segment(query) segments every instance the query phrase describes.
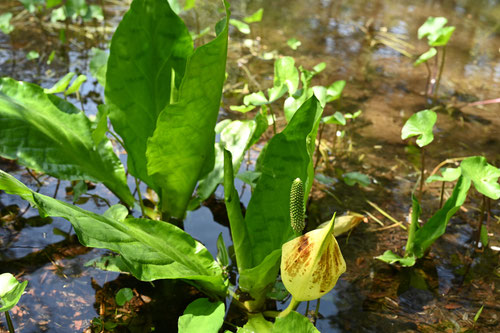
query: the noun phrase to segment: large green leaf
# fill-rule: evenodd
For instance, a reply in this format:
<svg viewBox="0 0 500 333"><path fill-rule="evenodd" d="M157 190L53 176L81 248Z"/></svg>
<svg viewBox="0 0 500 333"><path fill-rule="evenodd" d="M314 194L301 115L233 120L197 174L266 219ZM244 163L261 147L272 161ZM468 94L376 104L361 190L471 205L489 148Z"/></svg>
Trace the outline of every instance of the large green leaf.
<svg viewBox="0 0 500 333"><path fill-rule="evenodd" d="M425 146L432 142L434 138L433 133L433 127L437 119L437 115L434 111L430 110L423 110L414 114L409 118L405 124L402 129L402 139L404 140L410 137L418 136L416 142L419 147Z"/></svg>
<svg viewBox="0 0 500 333"><path fill-rule="evenodd" d="M179 218L183 218L188 203L198 180L207 174L214 166L214 155L215 127L221 100L222 90L225 77L225 69L227 53L229 10L226 6L226 19L220 22L223 28L214 40L196 49L188 61L186 68L186 72L179 90L179 98L178 102L168 105L160 114L154 134L148 141L147 154L147 162L148 173L161 188L162 213Z"/></svg>
<svg viewBox="0 0 500 333"><path fill-rule="evenodd" d="M422 227L415 231L415 235L413 245L413 253L406 253L409 255L414 255L419 258L423 256L427 248L432 245L432 243L445 233L446 227L450 219L456 212L464 202L467 196L468 191L471 185L471 180L463 176L460 176L451 196L445 203L442 208L435 213Z"/></svg>
<svg viewBox="0 0 500 333"><path fill-rule="evenodd" d="M129 205L133 205L134 199L127 185L125 173L123 166L113 151L111 144L108 139L103 139L96 147L92 138L91 124L86 115L71 104L56 96L44 93L42 88L33 84L19 82L9 78L2 78L0 82L0 119L3 127L0 133L0 156L12 159L17 159L19 163L28 167L61 179L70 180L85 179L102 183Z"/></svg>
<svg viewBox="0 0 500 333"><path fill-rule="evenodd" d="M81 243L87 247L105 248L121 254L122 262L134 276L143 281L149 281L159 279L187 279L192 281L208 292L224 295L226 288L223 281L221 268L202 244L196 241L187 233L171 224L156 220L129 218L122 220L124 208L113 208L111 212L101 216L55 199L32 191L13 177L0 170L0 188L8 193L18 195L38 208L40 214L45 215L65 218L71 222Z"/></svg>
<svg viewBox="0 0 500 333"><path fill-rule="evenodd" d="M308 318L307 318L295 311L291 311L287 316L277 318L272 330L273 333L290 332L313 333L319 333L319 330L310 322Z"/></svg>
<svg viewBox="0 0 500 333"><path fill-rule="evenodd" d="M308 176L308 170L312 163L310 152L311 141L314 146L314 139L310 135L317 127L322 111L317 99L313 97L303 104L295 114L286 128L280 133L275 135L269 142L263 156L259 157L259 171L262 172L249 204L245 218L253 251L252 250L254 267L262 262L267 255L278 248L292 236L293 232L290 226L289 199L291 184L296 177L305 180L306 185L305 198L307 198L309 191L308 183L313 181Z"/></svg>
<svg viewBox="0 0 500 333"><path fill-rule="evenodd" d="M134 0L129 11L125 15L114 34L111 42L109 59L107 65L105 94L107 103L115 105L115 108L111 108L110 119L116 132L121 136L128 154L128 165L130 173L146 182L151 188L159 189L147 173L146 151L147 139L153 135L159 114L171 102L171 96L175 89L171 84L175 81L177 87L184 74L187 58L192 52L192 41L189 33L182 20L171 10L167 1L151 0Z"/></svg>
<svg viewBox="0 0 500 333"><path fill-rule="evenodd" d="M221 301L211 302L206 298L201 298L194 301L188 305L183 314L178 321L178 331L184 333L197 333L201 331L205 333L217 333L222 326L224 320L225 310L225 306Z"/></svg>
<svg viewBox="0 0 500 333"><path fill-rule="evenodd" d="M500 169L488 164L485 157L479 156L475 156L467 158L461 162L460 167L463 176L469 178L473 183L478 192L494 200L500 199L500 185L497 180L500 176Z"/></svg>

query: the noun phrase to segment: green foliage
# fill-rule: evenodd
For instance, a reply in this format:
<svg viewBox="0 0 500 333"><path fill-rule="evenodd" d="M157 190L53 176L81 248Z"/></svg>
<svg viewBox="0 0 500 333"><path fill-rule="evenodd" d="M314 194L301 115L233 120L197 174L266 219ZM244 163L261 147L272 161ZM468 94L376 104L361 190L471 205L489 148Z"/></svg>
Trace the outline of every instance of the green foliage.
<svg viewBox="0 0 500 333"><path fill-rule="evenodd" d="M461 168L441 168L440 171L441 172L441 176L440 176L436 174L429 177L426 180L427 183L430 183L434 181L443 181L448 182L455 181L461 174Z"/></svg>
<svg viewBox="0 0 500 333"><path fill-rule="evenodd" d="M107 64L109 53L106 52L97 48L91 48L91 57L89 67L90 72L94 78L96 78L99 84L104 87L106 86L106 78Z"/></svg>
<svg viewBox="0 0 500 333"><path fill-rule="evenodd" d="M319 333L319 330L305 317L301 315L296 311L292 311L285 317L281 317L277 318L275 323L271 332L273 333L288 332L315 333Z"/></svg>
<svg viewBox="0 0 500 333"><path fill-rule="evenodd" d="M251 23L259 22L262 20L263 14L263 8L261 8L252 14L248 16L243 19L246 23L250 24Z"/></svg>
<svg viewBox="0 0 500 333"><path fill-rule="evenodd" d="M20 284L17 280L12 274L8 273L0 274L0 312L4 312L8 311L14 307L19 301L28 283L28 281L21 282Z"/></svg>
<svg viewBox="0 0 500 333"><path fill-rule="evenodd" d="M33 50L31 51L29 51L26 55L26 59L29 60L34 60L39 58L40 56L38 52Z"/></svg>
<svg viewBox="0 0 500 333"><path fill-rule="evenodd" d="M436 48L432 47L427 51L420 55L418 59L415 61L413 65L416 66L417 66L427 61L433 57L437 54L437 52Z"/></svg>
<svg viewBox="0 0 500 333"><path fill-rule="evenodd" d="M402 266L409 267L413 266L416 262L416 258L413 256L405 257L401 257L390 250L386 250L382 255L375 257L377 259L387 263L392 264L399 262Z"/></svg>
<svg viewBox="0 0 500 333"><path fill-rule="evenodd" d="M302 44L299 40L295 38L292 38L287 41L287 45L293 50L297 50Z"/></svg>
<svg viewBox="0 0 500 333"><path fill-rule="evenodd" d="M183 314L178 321L178 332L188 333L192 332L197 333L201 331L208 333L217 333L221 327L223 323L225 312L225 308L224 303L219 301L215 302L211 302L206 298L199 298L188 305Z"/></svg>
<svg viewBox="0 0 500 333"><path fill-rule="evenodd" d="M13 15L9 12L5 13L0 15L0 31L1 31L5 34L9 34L14 30L14 26L10 23L10 21Z"/></svg>
<svg viewBox="0 0 500 333"><path fill-rule="evenodd" d="M332 115L323 117L321 121L323 123L327 124L346 125L346 120L343 114L337 111Z"/></svg>
<svg viewBox="0 0 500 333"><path fill-rule="evenodd" d="M448 20L444 17L429 17L426 21L418 30L418 38L420 39L434 35L436 35L440 29L441 29L447 24Z"/></svg>
<svg viewBox="0 0 500 333"><path fill-rule="evenodd" d="M412 115L407 121L403 127L401 136L403 140L414 136L418 136L416 142L419 147L423 147L427 145L432 142L434 138L433 133L433 127L437 119L437 115L434 111L430 110L422 110Z"/></svg>
<svg viewBox="0 0 500 333"><path fill-rule="evenodd" d="M170 9L167 2L150 0L135 0L123 18L112 38L106 74L106 84L105 89L106 103L112 106L109 116L115 131L123 140L128 156L128 171L159 192L158 186L148 174L147 167L146 151L148 138L152 136L156 127L158 116L168 104L173 103L171 92L178 89L186 67L187 59L193 51L193 44L188 31L181 19Z"/></svg>
<svg viewBox="0 0 500 333"><path fill-rule="evenodd" d="M44 89L44 93L49 94L54 94L64 92L69 85L72 79L76 74L74 72L70 72L56 82L52 87L48 89Z"/></svg>
<svg viewBox="0 0 500 333"><path fill-rule="evenodd" d="M80 241L85 246L109 249L120 254L120 265L124 265L136 278L145 281L150 281L160 279L185 279L190 280L206 292L221 295L225 294L226 288L222 276L221 268L204 246L195 240L187 233L171 224L155 220L131 218L124 218L127 209L118 205L113 207L103 215L99 215L32 191L13 177L0 170L0 188L8 193L18 195L29 202L38 209L42 216L51 216L64 218L71 222Z"/></svg>
<svg viewBox="0 0 500 333"><path fill-rule="evenodd" d="M122 306L126 303L133 299L133 291L129 288L121 288L117 293L115 296L115 300L118 306Z"/></svg>
<svg viewBox="0 0 500 333"><path fill-rule="evenodd" d="M497 180L500 176L500 169L488 164L485 157L479 156L474 156L466 159L461 162L460 167L462 171L462 175L472 181L477 191L486 196L494 200L500 199L500 185Z"/></svg>
<svg viewBox="0 0 500 333"><path fill-rule="evenodd" d="M228 24L224 19L223 28L215 39L209 43L197 48L189 59L179 92L178 101L165 107L158 116L157 125L152 137L147 141L147 173L153 177L154 181L161 189L162 211L178 218L183 218L189 201L198 180L202 178L212 170L214 163L214 148L215 134L214 129L217 119L225 75L225 67L227 54Z"/></svg>
<svg viewBox="0 0 500 333"><path fill-rule="evenodd" d="M85 114L69 103L56 96L44 93L43 89L35 85L6 78L0 80L0 113L4 128L0 133L0 155L5 158L16 159L21 164L25 166L61 179L70 180L77 180L84 179L96 182L101 182L126 203L132 206L134 201L126 182L125 171L118 158L114 153L110 142L106 139L97 144L93 141L91 133L91 124Z"/></svg>
<svg viewBox="0 0 500 333"><path fill-rule="evenodd" d="M68 95L78 92L81 85L82 84L87 80L87 77L84 75L79 75L71 85L65 92L65 93L63 94Z"/></svg>
<svg viewBox="0 0 500 333"><path fill-rule="evenodd" d="M358 172L349 172L344 174L343 173L342 177L345 183L350 186L354 186L357 182L360 186L366 186L370 185L371 181L369 176L365 174Z"/></svg>
<svg viewBox="0 0 500 333"><path fill-rule="evenodd" d="M236 19L231 19L230 18L229 23L238 29L241 33L246 34L250 34L251 30L250 31L250 26L246 23Z"/></svg>

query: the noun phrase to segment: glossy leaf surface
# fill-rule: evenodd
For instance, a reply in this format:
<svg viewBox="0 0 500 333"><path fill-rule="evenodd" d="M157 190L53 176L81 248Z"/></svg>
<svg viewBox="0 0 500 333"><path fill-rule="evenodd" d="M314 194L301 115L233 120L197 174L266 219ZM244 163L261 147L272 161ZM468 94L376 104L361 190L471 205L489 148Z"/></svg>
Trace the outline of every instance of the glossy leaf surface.
<svg viewBox="0 0 500 333"><path fill-rule="evenodd" d="M134 200L127 185L123 166L113 151L110 141L104 138L96 147L92 138L91 124L86 115L71 104L56 96L45 94L42 89L36 85L5 78L0 80L0 114L3 129L0 133L0 156L11 159L17 159L19 163L25 166L64 180L77 180L84 179L96 182L101 182L125 202L129 205L133 205Z"/></svg>
<svg viewBox="0 0 500 333"><path fill-rule="evenodd" d="M183 76L188 56L192 53L192 41L189 33L183 22L170 8L167 1L147 0L133 0L130 9L124 16L112 38L109 59L107 65L105 95L107 104L111 104L116 107L111 108L110 117L114 130L123 140L128 156L128 169L130 173L144 181L152 188L159 189L148 175L146 165L146 149L147 139L153 135L159 114L171 102L172 82L178 87Z"/></svg>
<svg viewBox="0 0 500 333"><path fill-rule="evenodd" d="M40 215L59 217L64 218L71 222L80 241L84 246L109 249L120 254L121 262L136 278L145 281L150 281L160 279L188 279L195 283L203 289L224 296L226 288L224 284L220 267L205 247L182 230L169 223L155 220L131 218L117 220L124 212L123 208L113 208L113 213L99 215L44 195L34 192L13 177L0 170L0 189L12 194L18 195L39 209Z"/></svg>
<svg viewBox="0 0 500 333"><path fill-rule="evenodd" d="M416 142L419 147L425 146L432 142L434 138L433 133L433 127L437 119L437 115L434 111L430 110L423 110L414 114L409 118L405 124L402 129L402 139L404 140L410 137L418 136Z"/></svg>
<svg viewBox="0 0 500 333"><path fill-rule="evenodd" d="M215 127L218 115L225 76L225 69L227 53L228 33L227 18L221 22L223 28L217 37L212 41L202 46L198 47L188 61L185 74L180 88L178 101L167 106L158 117L157 126L152 137L148 141L147 158L148 173L154 178L154 182L162 188L161 198L162 204L161 210L176 218L183 218L188 204L198 180L205 176L214 166L214 157ZM227 8L226 17L230 15Z"/></svg>
<svg viewBox="0 0 500 333"><path fill-rule="evenodd" d="M460 167L463 176L470 179L473 183L478 192L494 200L500 199L500 185L497 180L500 176L500 169L495 167L492 165L487 163L486 158L479 156L475 156L467 158L461 162Z"/></svg>
<svg viewBox="0 0 500 333"><path fill-rule="evenodd" d="M183 314L178 320L178 331L184 333L197 333L201 331L208 333L217 333L222 326L225 313L225 304L219 301L215 302L211 302L206 298L199 298L188 305Z"/></svg>

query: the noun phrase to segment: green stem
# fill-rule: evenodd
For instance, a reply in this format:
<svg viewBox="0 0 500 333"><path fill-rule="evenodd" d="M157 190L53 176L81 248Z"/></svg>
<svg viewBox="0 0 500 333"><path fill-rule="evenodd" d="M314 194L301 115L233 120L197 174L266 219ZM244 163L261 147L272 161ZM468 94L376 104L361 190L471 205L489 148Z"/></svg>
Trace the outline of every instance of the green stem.
<svg viewBox="0 0 500 333"><path fill-rule="evenodd" d="M287 316L288 314L296 309L300 303L300 301L296 301L294 297L292 296L291 300L288 306L285 310L280 313L278 317L282 318Z"/></svg>
<svg viewBox="0 0 500 333"><path fill-rule="evenodd" d="M143 217L147 216L145 214L144 202L143 204L142 195L140 189L140 184L137 178L135 176L134 178L138 195L140 207L141 209L142 218Z"/></svg>
<svg viewBox="0 0 500 333"><path fill-rule="evenodd" d="M422 200L423 192L424 181L425 163L425 150L422 146L421 151L421 168L420 183L420 187L419 191L420 197L419 196L420 201Z"/></svg>
<svg viewBox="0 0 500 333"><path fill-rule="evenodd" d="M482 203L480 209L480 215L478 221L478 227L476 231L475 247L478 248L479 243L481 238L481 230L484 218L484 216L486 205L486 197L484 194L482 197Z"/></svg>
<svg viewBox="0 0 500 333"><path fill-rule="evenodd" d="M318 139L318 144L316 148L316 160L314 166L314 171L316 171L318 165L321 159L320 148L322 137L323 132L325 125L326 124L322 123L320 125Z"/></svg>
<svg viewBox="0 0 500 333"><path fill-rule="evenodd" d="M315 311L314 319L315 321L318 317L320 304L320 298L318 298L317 301L317 303Z"/></svg>
<svg viewBox="0 0 500 333"><path fill-rule="evenodd" d="M442 56L441 58L441 62L437 79L434 91L434 99L436 99L442 74L444 67L445 62L446 46L443 46Z"/></svg>
<svg viewBox="0 0 500 333"><path fill-rule="evenodd" d="M15 332L11 317L10 316L9 311L5 311L5 314L8 327L9 331L9 333L15 333Z"/></svg>

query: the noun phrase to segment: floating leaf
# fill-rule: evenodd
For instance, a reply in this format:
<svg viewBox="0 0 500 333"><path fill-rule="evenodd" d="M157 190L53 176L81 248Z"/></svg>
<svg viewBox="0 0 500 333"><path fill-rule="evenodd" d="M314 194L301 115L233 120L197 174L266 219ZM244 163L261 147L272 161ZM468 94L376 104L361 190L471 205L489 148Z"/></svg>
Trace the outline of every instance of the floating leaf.
<svg viewBox="0 0 500 333"><path fill-rule="evenodd" d="M414 114L409 118L405 124L402 129L402 139L404 140L410 137L418 136L416 142L419 147L425 146L432 142L434 138L433 133L433 127L437 119L437 115L434 111L430 110L423 110Z"/></svg>
<svg viewBox="0 0 500 333"><path fill-rule="evenodd" d="M334 221L335 215L326 227L311 231L284 244L282 248L281 273L284 285L296 301L307 301L316 299L321 297L332 289L335 285L340 275L344 273L346 269L346 264L333 233Z"/></svg>
<svg viewBox="0 0 500 333"><path fill-rule="evenodd" d="M222 326L224 320L225 310L224 302L219 301L215 302L211 302L206 298L199 298L188 305L183 314L178 320L178 331L184 333L199 333L200 331L208 333L217 333Z"/></svg>

